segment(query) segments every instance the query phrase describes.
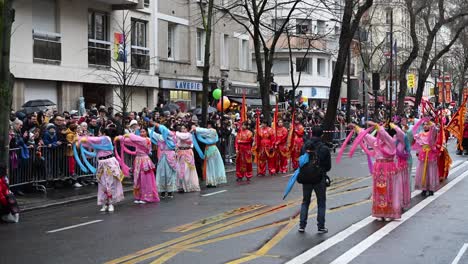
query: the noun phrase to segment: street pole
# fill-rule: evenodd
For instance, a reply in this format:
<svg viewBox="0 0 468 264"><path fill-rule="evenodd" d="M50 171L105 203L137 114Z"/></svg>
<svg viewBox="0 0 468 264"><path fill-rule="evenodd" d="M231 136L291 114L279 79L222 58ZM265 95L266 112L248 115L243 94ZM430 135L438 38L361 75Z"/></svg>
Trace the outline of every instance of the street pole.
<svg viewBox="0 0 468 264"><path fill-rule="evenodd" d="M391 16L390 19L390 85L389 100L390 104L389 117L388 117L391 121L392 115L392 108L393 104L392 100L393 90L393 9L391 9L390 16Z"/></svg>
<svg viewBox="0 0 468 264"><path fill-rule="evenodd" d="M351 66L351 46L350 46L348 54L347 63L347 91L346 114L346 119L347 123L351 123L351 80L350 74L351 74L350 68Z"/></svg>
<svg viewBox="0 0 468 264"><path fill-rule="evenodd" d="M445 71L446 67L445 62L445 57L443 60L442 81L442 104L443 102L442 106L444 110L445 109L446 101L446 94L445 77Z"/></svg>
<svg viewBox="0 0 468 264"><path fill-rule="evenodd" d="M436 107L440 106L439 105L439 96L438 81L438 77L439 73L437 67L437 62L436 62L434 67L435 69L434 80L435 78L434 86L435 104ZM437 56L437 34L435 35L434 46L434 56Z"/></svg>
<svg viewBox="0 0 468 264"><path fill-rule="evenodd" d="M367 122L368 115L367 108L366 97L365 80L365 73L363 68L362 75L362 89L363 95L362 99L363 103L363 107L365 119Z"/></svg>

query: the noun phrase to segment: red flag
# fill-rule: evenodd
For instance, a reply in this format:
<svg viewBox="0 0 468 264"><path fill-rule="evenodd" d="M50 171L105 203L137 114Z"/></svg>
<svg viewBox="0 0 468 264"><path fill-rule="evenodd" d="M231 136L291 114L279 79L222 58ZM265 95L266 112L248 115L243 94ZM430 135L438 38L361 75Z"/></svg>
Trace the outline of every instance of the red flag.
<svg viewBox="0 0 468 264"><path fill-rule="evenodd" d="M242 128L242 124L246 121L247 121L247 109L245 95L245 91L243 94L242 104L241 108L240 119L241 126Z"/></svg>
<svg viewBox="0 0 468 264"><path fill-rule="evenodd" d="M463 140L463 135L465 119L466 109L466 105L468 97L468 96L464 98L463 102L458 110L453 116L449 124L447 125L446 130L447 130L453 134L458 140L458 145L460 150L463 150L462 142Z"/></svg>

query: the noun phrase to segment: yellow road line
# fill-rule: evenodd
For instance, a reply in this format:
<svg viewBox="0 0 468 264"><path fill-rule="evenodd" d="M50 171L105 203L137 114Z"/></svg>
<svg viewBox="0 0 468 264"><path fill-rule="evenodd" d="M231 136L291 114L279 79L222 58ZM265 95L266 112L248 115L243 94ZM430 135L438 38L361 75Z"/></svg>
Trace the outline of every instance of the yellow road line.
<svg viewBox="0 0 468 264"><path fill-rule="evenodd" d="M277 206L266 208L258 212L248 214L236 219L231 220L225 223L221 223L178 238L150 247L128 255L106 262L106 264L127 263L135 263L153 258L169 251L170 249L160 250L171 246L175 244L179 246L189 245L194 242L205 239L209 237L244 224L264 217L301 203L301 199L296 199L294 200ZM347 180L345 184L336 185L329 190L336 190L340 188L360 181L367 178ZM178 249L179 252L184 250ZM180 247L184 249L188 247Z"/></svg>
<svg viewBox="0 0 468 264"><path fill-rule="evenodd" d="M196 229L205 226L224 220L232 217L236 216L262 208L266 207L266 205L248 205L250 206L241 207L210 217L197 221L179 226L171 228L163 232L182 232L182 233Z"/></svg>

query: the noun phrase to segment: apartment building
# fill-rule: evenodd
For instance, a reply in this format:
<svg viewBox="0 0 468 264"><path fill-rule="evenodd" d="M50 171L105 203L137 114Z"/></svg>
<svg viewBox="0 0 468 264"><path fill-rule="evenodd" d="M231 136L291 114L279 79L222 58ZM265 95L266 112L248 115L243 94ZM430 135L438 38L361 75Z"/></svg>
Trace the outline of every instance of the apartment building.
<svg viewBox="0 0 468 264"><path fill-rule="evenodd" d="M309 97L309 104L319 107L325 107L328 101L330 89L331 80L336 61L336 57L338 49L338 40L340 32L339 21L341 8L340 1L336 1L331 8L320 5L319 1L311 0L306 1L308 9L298 8L285 27L289 31L289 35L283 34L278 41L274 63L272 71L274 75L274 80L279 86L283 86L286 91L292 88L291 71L291 56L292 58L292 68L294 82L299 84L296 93L301 91L303 96ZM276 10L275 17L271 22L272 27L278 27L284 24L284 17L288 14L289 10Z"/></svg>
<svg viewBox="0 0 468 264"><path fill-rule="evenodd" d="M151 6L156 4L149 0L15 0L14 5L16 14L11 41L11 71L15 76L13 108L19 110L24 102L34 99L49 99L57 104L59 111L78 109L79 98L83 96L87 108L100 105L113 106L118 110L121 104L117 88L123 84L118 75L124 71L137 77L126 80L126 85L133 87L133 95L129 102L129 110L140 110L145 106L154 107L159 81L156 69L154 48L156 44Z"/></svg>
<svg viewBox="0 0 468 264"><path fill-rule="evenodd" d="M157 51L159 79L159 98L166 102L174 102L188 109L201 106L202 97L202 83L204 56L205 36L200 11L200 0L158 0L154 18L157 29L158 44ZM259 98L259 90L256 80L256 74L252 68L250 38L240 26L220 11L216 11L213 19L214 23L212 33L211 53L210 60L211 64L210 75L210 92L219 86L221 78L227 79L230 84L225 91L225 95L234 101L239 101L244 92L248 98ZM216 1L216 5L220 5L223 1ZM249 102L258 104L259 100ZM207 5L203 1L201 5Z"/></svg>

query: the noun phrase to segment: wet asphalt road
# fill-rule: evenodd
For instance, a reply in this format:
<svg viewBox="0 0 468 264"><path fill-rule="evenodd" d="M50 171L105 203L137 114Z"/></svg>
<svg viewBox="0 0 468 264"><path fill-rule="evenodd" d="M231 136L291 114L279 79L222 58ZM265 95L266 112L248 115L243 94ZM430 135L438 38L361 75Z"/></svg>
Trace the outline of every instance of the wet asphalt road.
<svg viewBox="0 0 468 264"><path fill-rule="evenodd" d="M305 234L297 233L298 215L302 193L298 184L284 202L282 199L283 190L289 178L285 175L272 177L254 178L251 184L236 184L233 173L229 175L229 184L213 189L205 189L200 193L178 194L171 200L164 200L158 204L134 205L131 194L127 194L125 201L117 205L115 213L100 213L94 201L90 201L28 212L21 215L21 223L14 225L0 224L2 246L0 250L0 263L224 263L284 263L325 241L332 241L337 234L370 215L370 203L371 185L365 156L359 153L352 160L345 158L339 166L335 165L329 174L334 181L328 191L327 206L327 220L328 234L317 234L315 224L315 209L313 203L308 227ZM451 263L464 243L468 243L466 216L467 196L462 193L468 186L468 179L465 179L430 204L354 259L351 263ZM295 263L330 263L361 242L387 225L382 222L372 221L352 235L309 260ZM458 166L462 166L449 180L453 179L468 169L468 164L462 163L466 158L452 155ZM423 199L417 195L413 200L413 205L417 205Z"/></svg>

